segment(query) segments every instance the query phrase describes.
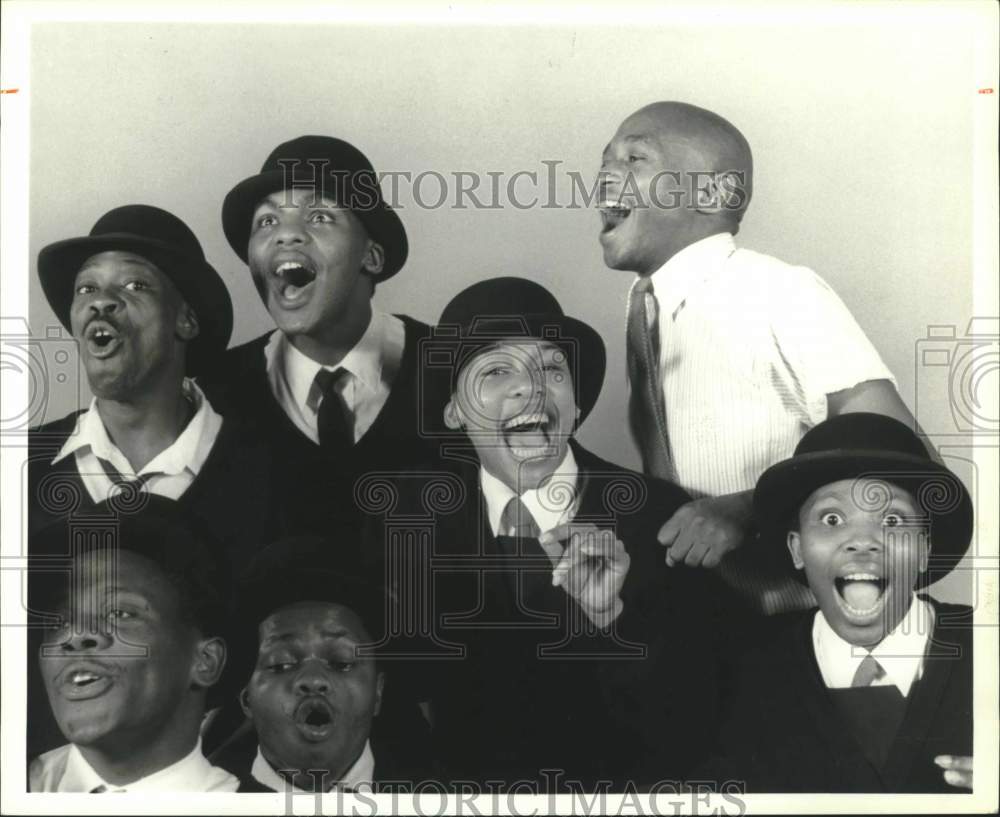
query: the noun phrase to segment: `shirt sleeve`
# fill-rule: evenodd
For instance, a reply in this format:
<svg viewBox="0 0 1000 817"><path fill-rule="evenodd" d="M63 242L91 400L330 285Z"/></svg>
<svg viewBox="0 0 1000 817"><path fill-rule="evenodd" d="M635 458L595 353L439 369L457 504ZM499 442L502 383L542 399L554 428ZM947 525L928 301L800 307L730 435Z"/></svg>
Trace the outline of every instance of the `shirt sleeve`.
<svg viewBox="0 0 1000 817"><path fill-rule="evenodd" d="M827 395L873 380L888 380L896 385L894 377L869 339L843 302L830 286L811 270L803 267L787 267L770 284L777 297L770 299L770 329L774 355L772 371L785 391L792 396L808 425L814 425L827 418Z"/></svg>

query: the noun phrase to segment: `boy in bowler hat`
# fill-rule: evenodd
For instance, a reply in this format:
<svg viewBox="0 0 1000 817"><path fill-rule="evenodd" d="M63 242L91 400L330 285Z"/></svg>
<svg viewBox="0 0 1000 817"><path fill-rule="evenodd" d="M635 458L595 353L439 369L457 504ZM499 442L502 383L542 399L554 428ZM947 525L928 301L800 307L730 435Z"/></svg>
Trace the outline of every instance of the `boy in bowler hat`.
<svg viewBox="0 0 1000 817"><path fill-rule="evenodd" d="M239 689L239 702L251 728L219 750L216 761L239 776L243 792L317 792L371 790L379 780L392 780L398 785L424 778L417 770L424 761L407 748L415 744L372 733L381 710L387 673L378 656L378 645L383 639L389 596L350 567L331 541L317 537L300 537L276 541L258 554L238 584L230 627L233 656L229 686Z"/></svg>
<svg viewBox="0 0 1000 817"><path fill-rule="evenodd" d="M360 150L343 140L326 136L303 136L278 145L265 160L259 173L240 182L225 197L222 210L223 229L235 253L247 264L257 291L278 328L229 352L200 382L221 412L249 419L285 464L288 490L281 500L289 518L289 533L322 533L331 516L352 512L352 487L357 476L369 470L401 468L428 458L428 447L420 435L418 345L430 328L411 318L383 313L371 301L376 287L401 271L408 253L407 235L399 216L384 202L372 164Z"/></svg>
<svg viewBox="0 0 1000 817"><path fill-rule="evenodd" d="M727 654L718 637L733 628L721 625L723 590L709 573L678 575L666 570L655 536L661 519L688 500L684 490L607 463L580 445L573 437L596 403L604 377L606 351L599 334L583 321L566 315L549 290L527 279L508 277L481 281L460 292L444 309L433 340L436 360L449 349L451 363L440 374L449 380L450 398L439 407L455 441L455 469L465 487L464 499L436 516L433 558L457 560L454 568L434 572L434 635L463 647L464 658L431 662L430 700L436 743L444 767L457 779L541 780L544 769L557 769L590 787L603 780L620 785L680 775L704 756L721 692L716 667Z"/></svg>
<svg viewBox="0 0 1000 817"><path fill-rule="evenodd" d="M239 781L204 758L199 733L211 688L220 680L226 659L225 630L227 571L223 549L172 500L150 495L120 511L113 502L100 504L95 513L108 523L109 538L98 533L95 519L78 531L63 519L32 536L29 581L33 611L49 615L37 661L52 710L67 743L36 758L28 769L30 792L125 793L234 792Z"/></svg>
<svg viewBox="0 0 1000 817"><path fill-rule="evenodd" d="M785 537L793 565L818 599L819 609L781 616L773 640L748 654L731 720L721 735L722 758L711 772L743 780L751 792L951 792L972 789L972 608L940 602L918 590L955 568L969 545L973 529L973 506L963 483L945 467L931 460L919 438L905 424L878 414L854 413L824 421L805 434L791 457L763 473L754 493L755 512Z"/></svg>
<svg viewBox="0 0 1000 817"><path fill-rule="evenodd" d="M212 366L226 348L232 329L232 306L224 281L206 259L195 235L178 216L149 205L124 205L102 215L88 234L45 245L38 257L38 272L44 294L58 319L75 338L93 397L88 408L31 430L29 434L28 501L29 530L36 531L58 519L88 512L128 484L132 489L177 500L187 511L203 519L237 564L271 537L270 473L265 448L241 432L237 423L221 417L192 378ZM29 753L50 748L58 734L40 697L29 692Z"/></svg>

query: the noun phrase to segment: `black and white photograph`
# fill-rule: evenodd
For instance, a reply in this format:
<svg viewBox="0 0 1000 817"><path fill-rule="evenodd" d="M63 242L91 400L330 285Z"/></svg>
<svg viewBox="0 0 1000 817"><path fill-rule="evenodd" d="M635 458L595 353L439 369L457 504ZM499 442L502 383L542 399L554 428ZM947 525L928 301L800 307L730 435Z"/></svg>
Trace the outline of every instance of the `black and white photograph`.
<svg viewBox="0 0 1000 817"><path fill-rule="evenodd" d="M0 378L3 814L513 814L996 813L1000 775L998 564L1000 472L1000 285L998 179L998 7L990 2L630 3L83 3L11 0L2 4Z"/></svg>

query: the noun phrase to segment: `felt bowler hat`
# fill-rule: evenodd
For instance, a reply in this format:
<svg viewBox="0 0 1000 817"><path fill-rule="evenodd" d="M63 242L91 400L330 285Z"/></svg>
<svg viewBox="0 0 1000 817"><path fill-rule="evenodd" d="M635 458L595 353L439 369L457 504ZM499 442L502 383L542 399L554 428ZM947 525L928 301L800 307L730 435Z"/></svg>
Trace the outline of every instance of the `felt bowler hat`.
<svg viewBox="0 0 1000 817"><path fill-rule="evenodd" d="M224 684L227 688L237 690L246 684L252 673L258 650L258 629L260 624L279 609L302 602L328 602L349 608L360 618L373 642L372 648L386 636L386 621L395 596L364 578L358 560L344 555L351 552L362 532L357 527L345 523L325 537L311 536L294 536L276 541L256 553L236 584L227 640L230 647L230 660ZM343 541L349 536L356 541Z"/></svg>
<svg viewBox="0 0 1000 817"><path fill-rule="evenodd" d="M297 187L311 188L354 212L364 225L372 240L380 244L385 252L384 268L378 280L385 280L398 272L406 260L408 249L406 233L400 218L384 201L372 164L362 152L348 142L332 137L307 135L285 142L274 149L265 161L259 173L238 183L225 197L222 214L223 228L230 245L244 262L248 262L248 246L254 211L264 198L277 191Z"/></svg>
<svg viewBox="0 0 1000 817"><path fill-rule="evenodd" d="M437 339L451 337L461 348L452 374L454 378L475 352L500 342L542 340L556 344L566 351L574 383L581 424L595 405L603 385L606 363L605 345L599 334L582 320L565 315L557 299L544 287L534 281L517 277L500 277L477 282L456 295L444 310L435 331Z"/></svg>
<svg viewBox="0 0 1000 817"><path fill-rule="evenodd" d="M847 413L821 422L803 436L791 458L776 464L762 474L754 492L754 512L762 528L774 534L784 534L794 525L799 508L812 493L824 485L847 479L880 480L907 489L929 521L934 572L940 576L954 568L967 550L973 532L973 509L971 499L962 481L947 468L931 459L924 444L910 428L895 419L872 413ZM874 510L889 498L869 483L867 490L859 490L857 500L860 506ZM772 539L784 541L780 535L773 535Z"/></svg>
<svg viewBox="0 0 1000 817"><path fill-rule="evenodd" d="M113 209L100 218L87 236L62 240L45 246L39 253L38 270L43 292L60 322L70 330L70 308L73 300L75 278L83 263L93 255L107 251L128 251L147 259L172 281L198 318L199 334L188 345L186 365L188 374L194 375L204 371L214 359L227 348L233 326L233 310L228 290L216 270L209 264L195 235L183 221L167 211L149 205L133 204Z"/></svg>

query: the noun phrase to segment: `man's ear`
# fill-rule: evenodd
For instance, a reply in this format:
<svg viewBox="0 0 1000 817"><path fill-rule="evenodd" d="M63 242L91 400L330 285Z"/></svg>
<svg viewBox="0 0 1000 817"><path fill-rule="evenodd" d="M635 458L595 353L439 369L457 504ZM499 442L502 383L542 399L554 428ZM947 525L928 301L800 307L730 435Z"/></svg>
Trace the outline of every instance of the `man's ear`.
<svg viewBox="0 0 1000 817"><path fill-rule="evenodd" d="M376 678L375 702L374 703L373 715L375 716L379 715L381 709L384 686L385 676L383 672L378 672Z"/></svg>
<svg viewBox="0 0 1000 817"><path fill-rule="evenodd" d="M787 538L787 546L792 558L793 563L796 569L801 570L804 568L804 562L801 553L801 540L798 531L789 531Z"/></svg>
<svg viewBox="0 0 1000 817"><path fill-rule="evenodd" d="M196 686L207 689L217 683L220 679L226 662L227 651L224 639L217 637L213 637L199 640L197 644L197 654L192 669L192 681Z"/></svg>
<svg viewBox="0 0 1000 817"><path fill-rule="evenodd" d="M733 171L723 173L716 173L708 177L704 185L696 189L696 211L706 215L713 215L735 208L738 203L737 199L740 188L736 186L740 182Z"/></svg>
<svg viewBox="0 0 1000 817"><path fill-rule="evenodd" d="M248 718L252 720L253 716L249 703L249 696L247 688L243 687L239 693L238 698L241 709Z"/></svg>
<svg viewBox="0 0 1000 817"><path fill-rule="evenodd" d="M362 260L362 272L374 278L378 279L381 275L384 268L385 258L385 254L382 245L372 240L369 240L367 249Z"/></svg>
<svg viewBox="0 0 1000 817"><path fill-rule="evenodd" d="M200 331L200 325L195 311L186 302L182 302L178 310L175 328L177 336L183 340L190 341L197 337Z"/></svg>
<svg viewBox="0 0 1000 817"><path fill-rule="evenodd" d="M459 430L463 428L463 419L460 410L457 405L453 396L445 407L443 413L443 417L446 427L451 430Z"/></svg>

